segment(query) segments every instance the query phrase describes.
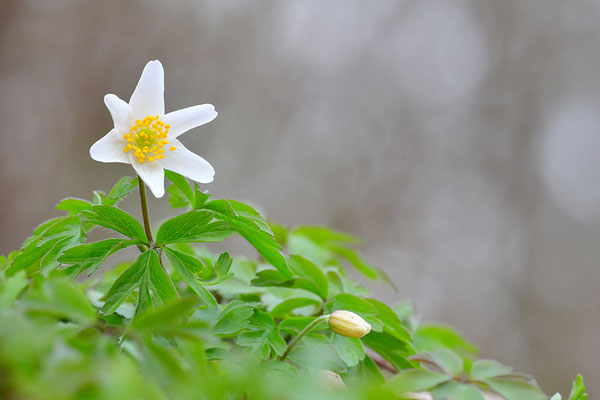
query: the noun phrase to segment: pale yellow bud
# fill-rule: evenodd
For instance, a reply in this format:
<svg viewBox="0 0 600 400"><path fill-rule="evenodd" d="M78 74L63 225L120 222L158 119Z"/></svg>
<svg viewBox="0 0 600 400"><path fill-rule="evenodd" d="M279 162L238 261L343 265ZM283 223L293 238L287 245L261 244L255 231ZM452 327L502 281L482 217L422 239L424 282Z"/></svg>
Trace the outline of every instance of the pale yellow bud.
<svg viewBox="0 0 600 400"><path fill-rule="evenodd" d="M371 325L358 315L349 311L341 310L333 312L329 317L328 323L331 330L340 335L353 338L360 338L369 333L371 329Z"/></svg>
<svg viewBox="0 0 600 400"><path fill-rule="evenodd" d="M333 389L340 389L346 387L341 377L336 373L332 371L328 370L319 370L317 374L318 378L324 385Z"/></svg>

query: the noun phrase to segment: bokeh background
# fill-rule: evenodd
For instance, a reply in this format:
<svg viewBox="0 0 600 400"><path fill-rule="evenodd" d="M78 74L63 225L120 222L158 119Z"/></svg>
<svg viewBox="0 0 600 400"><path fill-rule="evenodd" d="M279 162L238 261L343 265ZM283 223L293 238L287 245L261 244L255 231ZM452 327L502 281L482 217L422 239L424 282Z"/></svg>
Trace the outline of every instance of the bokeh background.
<svg viewBox="0 0 600 400"><path fill-rule="evenodd" d="M52 206L65 196L89 198L93 188L108 190L119 177L132 172L126 164L98 164L89 158L89 146L113 127L102 97L109 92L128 99L147 60L160 59L165 66L167 111L205 102L215 104L220 114L215 121L182 137L188 147L209 159L217 171L215 182L205 187L219 197L232 197L260 206L270 218L282 223L327 225L363 237L366 257L389 272L399 291L377 286L377 296L391 302L411 299L424 319L454 325L482 349L483 354L534 374L546 392L565 391L577 372L584 373L591 396L600 390L600 268L600 2L592 0L430 0L150 1L1 0L0 5L0 254L16 249L38 223L59 213ZM169 215L162 202L153 200L150 211L156 217Z"/></svg>

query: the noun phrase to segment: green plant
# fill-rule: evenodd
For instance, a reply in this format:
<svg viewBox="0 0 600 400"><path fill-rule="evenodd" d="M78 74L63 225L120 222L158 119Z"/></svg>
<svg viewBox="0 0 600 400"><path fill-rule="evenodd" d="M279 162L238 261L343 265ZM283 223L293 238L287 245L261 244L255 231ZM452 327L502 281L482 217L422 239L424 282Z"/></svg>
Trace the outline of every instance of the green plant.
<svg viewBox="0 0 600 400"><path fill-rule="evenodd" d="M390 282L384 272L368 263L356 248L359 241L352 236L323 227L305 226L290 228L270 222L251 206L230 199L214 199L197 185L167 168L164 174L171 183L167 190L171 206L184 212L152 227L148 212L144 180L128 177L119 180L109 193L94 192L91 201L67 197L56 206L66 214L40 224L19 250L0 260L0 399L295 399L413 399L417 392L429 392L433 399L481 400L488 391L510 400L546 399L532 379L496 362L477 359L477 349L449 327L422 324L406 306L391 307L371 297L368 290L347 274L350 267L365 279ZM136 135L136 155L129 160L136 170L143 169L159 198L164 193L163 182L154 179L152 173L162 177L162 165L149 174L143 165L158 161L163 144L147 149ZM257 250L257 258L245 258L211 252L209 243L221 242L237 234ZM117 205L139 187L143 223ZM574 385L570 400L586 400L580 376ZM130 131L139 134L157 121L158 117L138 122ZM104 149L91 152L106 161L104 150L118 158L129 152L117 146L117 153ZM109 237L89 243L88 232L102 228ZM209 112L208 120L216 115L211 105L193 112ZM106 104L122 104L111 96ZM162 71L154 61L152 68ZM180 151L178 157L189 157Z"/></svg>

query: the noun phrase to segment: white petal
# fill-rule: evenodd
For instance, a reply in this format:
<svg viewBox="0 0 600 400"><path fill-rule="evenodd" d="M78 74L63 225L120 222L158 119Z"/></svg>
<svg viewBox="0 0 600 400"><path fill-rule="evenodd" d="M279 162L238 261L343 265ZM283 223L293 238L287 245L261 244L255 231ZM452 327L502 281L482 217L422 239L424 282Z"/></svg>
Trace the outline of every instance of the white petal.
<svg viewBox="0 0 600 400"><path fill-rule="evenodd" d="M132 107L135 119L142 119L147 116L154 116L164 114L164 72L162 64L156 60L148 62L143 71L137 86L132 95L129 104Z"/></svg>
<svg viewBox="0 0 600 400"><path fill-rule="evenodd" d="M161 119L165 124L171 125L168 135L169 140L175 138L189 130L207 123L216 118L217 114L213 105L209 104L204 104L190 107L171 112L163 116Z"/></svg>
<svg viewBox="0 0 600 400"><path fill-rule="evenodd" d="M209 183L213 181L215 172L210 163L201 157L185 148L181 142L173 138L168 145L168 147L175 146L176 150L172 151L168 150L165 153L165 158L160 160L160 162L164 168L180 174L200 183Z"/></svg>
<svg viewBox="0 0 600 400"><path fill-rule="evenodd" d="M113 94L108 94L104 97L104 101L112 117L114 124L115 128L130 128L133 123L133 112L131 106L117 96Z"/></svg>
<svg viewBox="0 0 600 400"><path fill-rule="evenodd" d="M116 162L123 163L131 163L128 154L123 151L127 143L123 137L126 131L122 129L112 129L111 131L91 146L90 153L91 158L97 161L108 163Z"/></svg>
<svg viewBox="0 0 600 400"><path fill-rule="evenodd" d="M130 156L131 163L139 176L150 189L156 198L162 198L165 192L164 187L164 170L160 163L156 162L157 161L140 163L139 162L132 153Z"/></svg>

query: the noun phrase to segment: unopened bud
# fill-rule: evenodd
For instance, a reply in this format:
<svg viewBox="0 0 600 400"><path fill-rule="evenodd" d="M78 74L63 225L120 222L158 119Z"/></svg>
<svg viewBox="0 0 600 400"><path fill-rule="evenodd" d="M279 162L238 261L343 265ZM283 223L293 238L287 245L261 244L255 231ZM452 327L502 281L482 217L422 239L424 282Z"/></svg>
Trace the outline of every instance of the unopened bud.
<svg viewBox="0 0 600 400"><path fill-rule="evenodd" d="M328 323L331 330L340 335L353 338L359 338L363 337L371 331L371 325L358 315L349 311L341 310L333 312L329 317Z"/></svg>
<svg viewBox="0 0 600 400"><path fill-rule="evenodd" d="M345 388L345 385L341 377L336 373L332 371L328 370L319 370L317 374L318 378L324 385L333 389L338 389Z"/></svg>

